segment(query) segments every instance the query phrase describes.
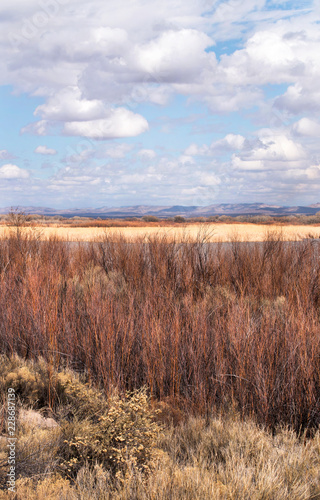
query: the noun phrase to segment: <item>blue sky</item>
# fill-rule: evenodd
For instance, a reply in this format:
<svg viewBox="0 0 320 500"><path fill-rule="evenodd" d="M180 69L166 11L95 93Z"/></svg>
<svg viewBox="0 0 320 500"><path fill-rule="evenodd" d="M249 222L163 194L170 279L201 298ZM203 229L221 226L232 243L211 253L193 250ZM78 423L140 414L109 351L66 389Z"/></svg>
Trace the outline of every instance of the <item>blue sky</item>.
<svg viewBox="0 0 320 500"><path fill-rule="evenodd" d="M2 0L0 8L0 131L0 206L47 206L59 208L139 205L208 205L216 203L259 202L281 205L307 205L320 201L320 92L319 88L320 60L319 6L317 2L293 2L253 0L195 1L97 0L18 0L14 3Z"/></svg>

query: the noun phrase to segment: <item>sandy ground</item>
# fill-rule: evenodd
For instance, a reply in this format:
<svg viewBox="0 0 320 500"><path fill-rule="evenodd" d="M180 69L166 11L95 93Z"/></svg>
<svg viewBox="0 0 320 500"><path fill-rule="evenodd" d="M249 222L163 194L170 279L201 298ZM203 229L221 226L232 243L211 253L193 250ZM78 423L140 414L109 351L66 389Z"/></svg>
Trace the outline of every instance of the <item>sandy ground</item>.
<svg viewBox="0 0 320 500"><path fill-rule="evenodd" d="M311 236L318 238L320 237L320 226L308 226L286 225L285 226L248 224L213 224L205 225L195 224L186 226L170 227L151 227L103 228L41 227L26 230L32 232L38 235L41 239L46 239L54 235L59 237L68 241L90 241L98 237L102 237L106 234L121 234L130 239L134 239L141 236L160 235L167 234L169 238L183 239L187 237L194 240L198 237L206 236L206 241L215 242L219 241L226 242L236 239L243 241L263 241L269 233L282 235L283 239L287 241L298 240ZM0 227L0 237L8 235L8 228Z"/></svg>

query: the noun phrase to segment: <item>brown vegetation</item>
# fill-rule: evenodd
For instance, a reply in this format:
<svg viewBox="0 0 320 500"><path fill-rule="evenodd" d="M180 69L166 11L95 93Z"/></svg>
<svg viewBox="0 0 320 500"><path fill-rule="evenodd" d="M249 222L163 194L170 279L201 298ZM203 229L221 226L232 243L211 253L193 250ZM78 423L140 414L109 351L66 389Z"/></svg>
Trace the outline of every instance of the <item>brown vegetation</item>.
<svg viewBox="0 0 320 500"><path fill-rule="evenodd" d="M195 217L186 217L178 215L165 218L152 215L147 215L138 217L132 216L117 218L75 216L69 217L58 215L48 215L28 214L17 209L5 214L0 214L0 226L15 225L18 220L27 221L29 225L44 227L88 228L131 228L166 227L177 227L182 224L186 226L197 224L198 225L222 224L235 225L248 224L270 226L320 226L320 211L313 215L301 215L301 214L282 216L256 215L219 215Z"/></svg>
<svg viewBox="0 0 320 500"><path fill-rule="evenodd" d="M100 241L83 244L71 244L55 239L41 241L31 234L19 234L0 241L0 351L9 355L17 353L24 358L44 357L52 372L63 363L78 371L86 370L90 381L96 381L108 394L115 386L121 391L132 391L147 386L152 398L169 402L174 406L190 413L206 415L232 407L242 415L253 416L256 421L273 429L279 424L288 424L297 431L311 431L320 424L320 339L319 335L320 267L317 242L287 243L271 236L261 244L246 244L234 241L230 244L206 245L204 236L195 242L168 242L165 236L137 240L134 245L121 237L105 237ZM48 401L53 406L56 396L53 378L49 386Z"/></svg>

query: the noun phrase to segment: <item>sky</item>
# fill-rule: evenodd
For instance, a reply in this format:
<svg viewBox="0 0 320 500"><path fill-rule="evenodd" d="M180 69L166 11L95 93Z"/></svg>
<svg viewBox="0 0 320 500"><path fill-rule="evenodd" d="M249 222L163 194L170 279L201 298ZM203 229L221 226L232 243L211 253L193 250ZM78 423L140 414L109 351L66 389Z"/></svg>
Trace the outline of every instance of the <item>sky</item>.
<svg viewBox="0 0 320 500"><path fill-rule="evenodd" d="M27 206L66 208L112 207L138 205L194 205L205 206L218 203L264 203L276 205L309 205L320 201L320 1L210 0L14 0L1 0L0 11L0 207Z"/></svg>

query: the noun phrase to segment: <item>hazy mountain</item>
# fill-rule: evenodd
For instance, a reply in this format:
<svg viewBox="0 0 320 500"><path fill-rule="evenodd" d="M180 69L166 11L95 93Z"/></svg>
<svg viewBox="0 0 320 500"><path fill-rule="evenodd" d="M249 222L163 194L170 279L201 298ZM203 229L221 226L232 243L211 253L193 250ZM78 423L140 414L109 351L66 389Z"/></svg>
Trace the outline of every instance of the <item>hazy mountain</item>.
<svg viewBox="0 0 320 500"><path fill-rule="evenodd" d="M221 215L228 215L232 216L243 215L277 215L277 216L298 214L309 215L313 215L320 210L320 203L316 203L308 206L298 206L288 207L277 205L271 205L263 203L240 203L238 204L216 204L204 207L196 206L154 206L142 205L123 207L113 207L61 209L60 210L46 207L17 207L21 210L29 214L36 214L50 216L61 215L65 217L72 217L76 216L83 217L99 217L103 218L130 217L141 217L147 215L154 215L163 218L179 215L186 217L195 217ZM0 208L0 214L8 213L13 207Z"/></svg>

